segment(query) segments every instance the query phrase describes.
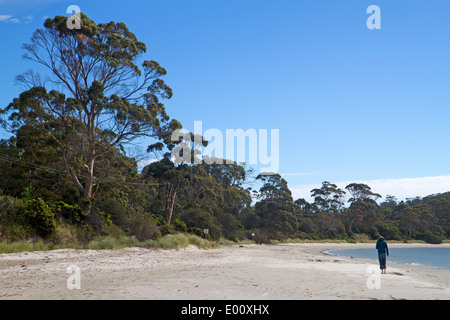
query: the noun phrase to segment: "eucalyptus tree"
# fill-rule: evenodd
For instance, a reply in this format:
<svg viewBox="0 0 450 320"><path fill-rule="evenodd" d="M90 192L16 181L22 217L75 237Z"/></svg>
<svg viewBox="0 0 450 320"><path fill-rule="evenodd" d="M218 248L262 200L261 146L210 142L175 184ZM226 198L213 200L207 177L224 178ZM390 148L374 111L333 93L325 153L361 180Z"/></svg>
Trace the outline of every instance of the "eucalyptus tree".
<svg viewBox="0 0 450 320"><path fill-rule="evenodd" d="M316 188L311 191L311 196L315 199L314 203L320 210L328 212L332 211L337 212L343 208L344 204L344 197L346 192L341 189L337 187L338 186L327 181L324 181L321 188Z"/></svg>
<svg viewBox="0 0 450 320"><path fill-rule="evenodd" d="M167 141L172 131L180 127L178 122L169 118L162 100L172 98L172 89L161 79L167 72L157 61L141 59L147 48L122 22L96 23L81 12L80 29L67 27L67 17L59 16L45 21L44 28L36 30L31 38L31 42L23 46L25 53L24 57L33 62L39 67L40 72L30 71L18 76L17 80L28 88L24 92L4 109L0 111L3 115L2 125L14 133L25 124L38 127L56 142L65 169L70 175L85 200L90 204L104 178L99 176L96 164L102 157L106 157L114 148L124 152L124 146L142 137Z"/></svg>
<svg viewBox="0 0 450 320"><path fill-rule="evenodd" d="M295 215L295 206L291 192L288 187L286 180L282 178L279 174L265 175L260 174L257 178L259 180L263 183L259 191L259 197L260 201L255 204L255 212L258 218L258 225L269 237L276 238L290 236L297 232L298 226L298 221Z"/></svg>
<svg viewBox="0 0 450 320"><path fill-rule="evenodd" d="M347 230L351 232L370 233L374 236L375 234L375 227L381 218L381 211L380 207L376 201L378 199L382 196L372 191L370 186L360 183L350 183L345 188L351 196L349 200L350 206L344 210L344 220L347 226Z"/></svg>
<svg viewBox="0 0 450 320"><path fill-rule="evenodd" d="M368 185L360 183L351 183L346 186L345 189L350 193L351 197L348 202L355 202L368 200L372 200L376 201L377 199L382 197L380 194L374 193Z"/></svg>

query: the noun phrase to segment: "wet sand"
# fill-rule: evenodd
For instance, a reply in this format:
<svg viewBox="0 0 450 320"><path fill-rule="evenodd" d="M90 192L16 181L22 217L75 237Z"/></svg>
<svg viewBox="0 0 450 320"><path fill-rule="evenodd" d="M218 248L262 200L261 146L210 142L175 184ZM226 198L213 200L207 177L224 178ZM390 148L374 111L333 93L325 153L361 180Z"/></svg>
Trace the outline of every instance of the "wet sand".
<svg viewBox="0 0 450 320"><path fill-rule="evenodd" d="M339 299L343 300L392 299L414 299L418 300L441 299L450 300L450 271L409 265L388 263L388 274L378 276L379 269L377 261L336 257L323 254L324 250L343 248L374 247L374 244L318 243L301 244L225 246L214 249L200 249L194 246L178 250L131 248L116 250L78 250L68 249L40 252L28 252L9 254L0 254L0 299L25 300L32 299L69 300L90 299L105 300L140 299L163 300L264 300ZM428 246L417 244L390 244L390 248L402 246Z"/></svg>

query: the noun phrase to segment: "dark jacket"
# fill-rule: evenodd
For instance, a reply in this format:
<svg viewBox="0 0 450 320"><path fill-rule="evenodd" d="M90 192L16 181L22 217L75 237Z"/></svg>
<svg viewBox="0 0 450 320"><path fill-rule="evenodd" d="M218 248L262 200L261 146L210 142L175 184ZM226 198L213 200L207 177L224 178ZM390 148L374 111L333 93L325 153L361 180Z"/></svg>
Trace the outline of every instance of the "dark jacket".
<svg viewBox="0 0 450 320"><path fill-rule="evenodd" d="M387 242L383 239L385 238L379 238L376 244L376 249L378 249L378 253L386 253L388 256L389 254Z"/></svg>

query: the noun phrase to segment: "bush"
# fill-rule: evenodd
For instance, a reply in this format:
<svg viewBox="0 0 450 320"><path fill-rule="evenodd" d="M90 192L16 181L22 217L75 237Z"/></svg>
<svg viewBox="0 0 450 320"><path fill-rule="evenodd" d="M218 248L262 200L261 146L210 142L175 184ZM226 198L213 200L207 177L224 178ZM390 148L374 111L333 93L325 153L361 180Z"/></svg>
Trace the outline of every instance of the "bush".
<svg viewBox="0 0 450 320"><path fill-rule="evenodd" d="M173 234L167 235L161 238L158 242L157 246L161 248L184 248L191 244L196 245L201 248L210 247L212 246L211 242L194 235L188 235L180 233L178 234Z"/></svg>
<svg viewBox="0 0 450 320"><path fill-rule="evenodd" d="M187 227L185 223L177 218L176 217L173 221L173 226L175 229L176 230L182 232L187 232Z"/></svg>
<svg viewBox="0 0 450 320"><path fill-rule="evenodd" d="M260 244L266 244L270 243L270 240L267 234L263 232L258 229L254 231L254 239L255 243Z"/></svg>
<svg viewBox="0 0 450 320"><path fill-rule="evenodd" d="M150 216L139 215L132 218L129 224L129 230L130 234L135 236L139 241L143 241L157 239L161 237L161 233L159 228L155 220Z"/></svg>
<svg viewBox="0 0 450 320"><path fill-rule="evenodd" d="M56 222L53 213L50 208L45 201L40 198L35 199L27 200L27 208L25 211L25 215L32 226L36 229L36 233L41 236L45 238L51 235L56 229Z"/></svg>
<svg viewBox="0 0 450 320"><path fill-rule="evenodd" d="M8 196L0 196L0 228L1 238L9 240L9 241L22 240L32 236L34 232L33 228L30 225L24 214L26 207L25 201Z"/></svg>
<svg viewBox="0 0 450 320"><path fill-rule="evenodd" d="M56 214L58 214L69 222L71 223L75 223L79 224L87 220L87 214L83 211L81 207L77 205L70 205L62 201L55 201L48 204L51 210Z"/></svg>
<svg viewBox="0 0 450 320"><path fill-rule="evenodd" d="M57 244L64 244L77 243L79 240L79 232L76 226L63 222L57 224L55 232L52 235L50 240L54 243Z"/></svg>
<svg viewBox="0 0 450 320"><path fill-rule="evenodd" d="M95 202L95 206L99 212L106 212L108 215L110 220L116 225L122 227L126 225L128 219L126 215L126 208L123 202L116 198L112 197L105 197Z"/></svg>
<svg viewBox="0 0 450 320"><path fill-rule="evenodd" d="M398 227L391 223L380 223L377 227L377 229L380 235L382 235L385 239L390 240L400 240L400 233Z"/></svg>
<svg viewBox="0 0 450 320"><path fill-rule="evenodd" d="M124 231L118 226L113 223L109 224L108 223L104 223L102 227L102 233L107 236L117 239L124 237L125 235Z"/></svg>
<svg viewBox="0 0 450 320"><path fill-rule="evenodd" d="M442 238L443 237L428 230L426 231L425 231L421 237L425 242L432 244L438 244L442 243Z"/></svg>
<svg viewBox="0 0 450 320"><path fill-rule="evenodd" d="M171 235L167 235L160 239L159 244L160 248L174 248L187 247L189 244L187 236L186 236L182 234L169 234Z"/></svg>
<svg viewBox="0 0 450 320"><path fill-rule="evenodd" d="M115 248L115 244L114 240L108 237L109 238L105 238L98 240L93 240L88 243L86 247L89 249L95 250L98 249L113 249Z"/></svg>
<svg viewBox="0 0 450 320"><path fill-rule="evenodd" d="M188 232L192 233L192 232L201 237L204 237L203 230L208 228L209 232L208 235L208 239L218 239L222 236L219 224L211 213L205 210L196 208L198 209L192 209L188 211L183 214L182 219L185 223L188 229ZM197 230L202 230L201 233Z"/></svg>
<svg viewBox="0 0 450 320"><path fill-rule="evenodd" d="M188 232L202 238L206 237L205 236L204 230L197 227L193 227L188 229Z"/></svg>
<svg viewBox="0 0 450 320"><path fill-rule="evenodd" d="M313 221L309 218L305 218L301 220L299 224L299 231L306 234L315 234L317 231L317 229Z"/></svg>
<svg viewBox="0 0 450 320"><path fill-rule="evenodd" d="M166 222L163 216L159 215L152 215L153 220L157 223L156 224L159 228L161 234L164 235L168 234L172 234L172 229L170 225Z"/></svg>

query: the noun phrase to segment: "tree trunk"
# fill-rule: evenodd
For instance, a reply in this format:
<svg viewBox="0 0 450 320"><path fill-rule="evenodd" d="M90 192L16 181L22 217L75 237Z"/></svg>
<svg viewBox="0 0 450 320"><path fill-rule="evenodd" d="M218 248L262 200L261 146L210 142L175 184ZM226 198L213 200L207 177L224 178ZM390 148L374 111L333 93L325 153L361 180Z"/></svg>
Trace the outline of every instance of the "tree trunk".
<svg viewBox="0 0 450 320"><path fill-rule="evenodd" d="M172 195L169 198L169 200L166 206L166 209L168 209L168 214L166 222L170 225L172 217L175 200L177 192L175 190Z"/></svg>
<svg viewBox="0 0 450 320"><path fill-rule="evenodd" d="M84 188L83 192L83 196L87 203L86 213L89 215L91 212L92 205L91 202L93 194L92 193L94 181L93 174L94 176L94 162L95 162L94 158L92 158L87 162L86 167L86 179Z"/></svg>

